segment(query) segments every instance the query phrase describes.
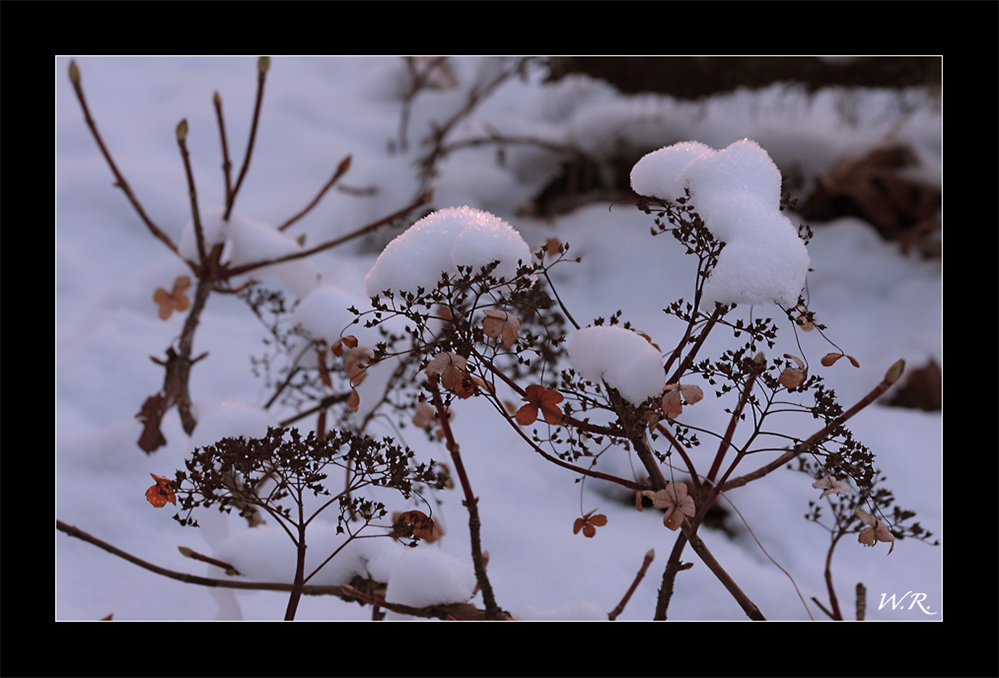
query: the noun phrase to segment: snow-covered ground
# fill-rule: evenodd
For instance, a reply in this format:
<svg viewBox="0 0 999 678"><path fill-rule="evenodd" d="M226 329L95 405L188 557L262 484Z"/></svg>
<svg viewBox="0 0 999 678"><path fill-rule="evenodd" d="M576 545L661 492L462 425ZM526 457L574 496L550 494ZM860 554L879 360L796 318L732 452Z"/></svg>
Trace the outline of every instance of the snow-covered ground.
<svg viewBox="0 0 999 678"><path fill-rule="evenodd" d="M188 271L181 261L150 235L114 181L86 126L66 74L69 58L55 62L57 102L57 517L131 553L166 568L220 577L220 571L181 557L177 545L238 559L259 576L291 581L292 544L261 529L248 535L241 519L203 516L201 530L182 527L143 497L152 473L171 476L191 449L227 435L259 434L278 417L259 409L270 394L250 370L250 357L262 354L265 329L238 299L213 294L201 319L193 350L210 356L193 367L190 385L199 427L187 438L173 409L163 423L168 445L148 456L137 447L139 405L162 386L163 370L152 362L179 336L183 314L160 320L151 294ZM306 205L347 154L353 160L343 183L359 192L333 191L287 234L316 245L410 204L420 189L413 163L423 152L418 141L465 102L464 91L496 65L493 60L452 59L457 87L417 96L407 128L408 152L397 152L405 71L399 58L272 58L253 161L236 204L247 223L280 224ZM524 618L589 616L617 605L650 547L657 557L621 619L651 619L664 564L677 533L664 529L659 511L635 512L631 498L575 477L532 453L486 404L474 398L457 402L454 429L480 507L483 547L490 552L489 573L500 606ZM921 178L940 183L940 111L927 104L900 116L891 92L823 92L811 97L783 88L734 93L694 105L659 96L620 96L608 86L580 76L543 86L538 75L507 81L452 133L454 140L488 130L576 144L597 155L621 140L649 150L692 139L719 150L745 137L755 140L781 169L814 178L841 157L856 157L890 139L910 144L922 161ZM509 148L503 165L487 146L456 151L440 164L433 206L486 209L514 226L532 250L552 236L568 243L582 262L552 269L559 295L582 325L617 312L663 347L674 345L677 323L661 311L677 297L690 298L695 262L668 236L650 237L652 218L626 205L592 204L547 221L518 217L518 210L558 168L556 156L534 148ZM222 95L231 155L241 163L256 89L255 58L78 58L84 90L103 138L146 212L178 242L191 209L173 128L188 119L188 144L202 208L218 207L223 199L221 159L211 94ZM814 333L801 336L802 348L847 407L868 392L900 356L913 368L932 358L942 364L940 264L904 255L855 218L818 225L808 249L810 306L831 337L862 366L817 366L829 347ZM57 619L281 619L287 594L214 590L166 579L64 534L57 533ZM849 614L857 581L867 585L869 620L941 620L943 548L909 540L865 549L850 538L837 546L833 571L841 604ZM851 421L850 428L875 454L899 505L916 510L922 526L942 536L941 414L872 405ZM824 616L809 599L827 600L823 572L829 535L802 517L817 492L803 474L783 470L730 496L770 555L793 576L816 619ZM789 579L765 556L736 515L731 515L734 538L705 528L700 534L722 565L769 619L809 619ZM400 565L395 590L408 601L442 569L460 581L470 564L467 518L458 489L440 493L444 539L418 548L446 551L424 559L385 547L382 572ZM348 300L365 301L364 280L379 251L368 241L323 252L288 276L267 281L303 294L318 273ZM699 563L678 576L670 619L745 619L743 612L706 567ZM367 619L371 610L330 597L304 597L298 619ZM728 418L710 395L688 412L700 426L723 428ZM573 520L595 507L609 519L592 540L572 533ZM425 459L446 453L412 434L404 440ZM716 331L702 355L734 348L730 335ZM879 605L884 597L923 593L922 605ZM785 330L772 353L799 352L791 332ZM789 422L799 436L813 433L814 421ZM844 97L857 115L850 123L841 116Z"/></svg>

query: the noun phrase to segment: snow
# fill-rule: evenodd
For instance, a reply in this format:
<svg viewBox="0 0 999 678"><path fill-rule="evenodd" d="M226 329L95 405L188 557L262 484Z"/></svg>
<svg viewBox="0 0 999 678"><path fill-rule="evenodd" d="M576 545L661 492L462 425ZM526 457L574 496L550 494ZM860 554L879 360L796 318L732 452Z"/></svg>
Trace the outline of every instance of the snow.
<svg viewBox="0 0 999 678"><path fill-rule="evenodd" d="M260 262L296 253L304 249L295 240L273 227L250 218L237 209L233 211L228 222L223 221L224 208L210 208L202 211L201 220L203 236L206 250L210 250L215 243L224 243L222 261L234 266ZM299 297L305 296L319 284L322 278L321 272L313 262L296 260L255 270L252 275L261 278L275 277L281 280L287 288ZM192 219L185 226L178 245L182 258L192 261L198 261L197 241Z"/></svg>
<svg viewBox="0 0 999 678"><path fill-rule="evenodd" d="M399 562L410 550L391 539L381 538L352 540L344 546L347 537L337 533L335 525L317 521L309 526L305 571L307 577L325 560L338 549L343 549L308 581L311 586L341 586L350 583L355 576L366 577L376 574L383 576L388 572L390 583ZM215 551L214 557L233 566L239 573L239 581L268 581L280 583L293 583L297 550L284 530L275 525L263 525L253 529L240 530L223 541ZM211 576L222 576L220 568Z"/></svg>
<svg viewBox="0 0 999 678"><path fill-rule="evenodd" d="M343 334L353 334L361 330L351 327L357 317L346 310L351 307L366 308L368 300L337 285L321 285L305 296L292 312L292 324L300 326L314 339L332 343Z"/></svg>
<svg viewBox="0 0 999 678"><path fill-rule="evenodd" d="M809 309L862 368L818 366L829 345L813 333L797 337L785 326L769 355L804 352L847 407L867 393L900 355L914 368L932 357L942 364L940 266L901 253L855 218L817 225L805 260L794 255L786 223L776 218L772 164L813 178L840 157L854 157L890 138L911 144L927 164L919 171L939 182L941 156L940 111L927 103L896 111L891 92L854 92L855 120L842 122L840 93L825 90L811 97L782 87L736 92L693 105L658 96L623 97L605 84L577 76L546 86L533 76L505 83L454 133L463 139L493 129L580 144L593 153L622 141L645 150L697 138L702 145L659 157L647 180L663 182L670 200L689 185L697 208L738 257L718 263L715 296L760 304L795 299L804 276L780 258L809 262ZM167 446L148 456L135 445L142 428L134 416L144 399L162 387L163 370L148 359L175 343L183 323L182 313L160 321L151 294L190 270L147 231L113 180L85 125L66 76L68 57L57 59L56 517L158 566L220 578L219 569L181 557L177 545L230 559L244 575L290 582L292 543L273 523L249 530L244 519L207 510L197 516L202 529L185 528L144 501L151 474L173 475L193 447L221 435L255 435L290 412L264 406L272 392L250 371L250 357L265 353L266 328L232 295L212 294L201 318L193 352L209 354L192 368L190 385L198 427L186 437L174 409L163 420ZM294 318L318 337L339 336L372 290L433 287L442 273L500 258L506 275L551 236L569 243L581 262L551 269L560 297L580 322L616 311L663 348L677 344L678 323L661 312L674 298L690 298L695 263L669 237L649 238L650 217L626 206L589 205L545 221L516 215L518 209L558 167L558 158L534 148L508 148L503 166L487 146L456 151L436 168L434 213L423 222L440 225L444 238L411 229L381 252L391 233L324 252L280 271L256 271L299 303ZM252 165L239 196L233 232L214 231L232 262L296 251L300 234L312 245L351 231L408 204L422 191L413 167L429 128L462 106L461 91L429 91L415 99L408 152L385 152L399 130L401 60L384 58L274 58ZM456 402L453 427L479 506L490 578L500 605L522 619L599 618L618 604L650 547L659 553L620 619L651 619L665 561L675 539L657 511L634 512L633 494L577 477L537 456L481 398ZM106 143L148 214L189 253L190 201L173 129L186 116L190 126L188 145L202 205L224 203L212 93L224 98L231 153L240 159L253 106L256 76L253 58L79 58L83 86ZM287 603L285 594L209 589L169 580L61 533L56 536L56 619L281 619ZM430 496L443 538L412 550L384 537L354 541L317 575L316 583L337 581L361 571L389 584L398 601L463 600L471 595L468 519L459 489ZM851 420L850 429L874 451L900 506L915 509L923 527L942 533L941 415L874 405ZM942 619L942 549L902 539L891 556L843 539L834 555L834 575L841 603L859 580L869 588L868 619ZM806 600L827 598L823 574L829 534L800 517L820 493L806 475L780 471L729 496L771 555L793 575ZM745 525L733 514L731 538L718 530L702 529L704 542L769 619L810 619L786 577L764 556ZM572 344L609 332L577 369L623 387L632 402L661 391L663 371L630 367L623 354L651 367L655 350L644 338L616 326L578 330ZM741 620L745 615L700 561L679 576L669 618ZM370 608L326 596L305 596L298 619L370 619ZM357 192L334 192L286 233L274 228L307 204L347 153L354 159L343 183ZM685 423L724 430L731 401L716 401L706 384L704 401L684 410ZM403 440L423 460L447 458L441 446L376 418L370 432ZM339 544L332 525L310 525L310 563ZM878 609L880 597L923 591L932 616L916 608ZM591 540L571 532L579 513L598 508L609 520ZM635 464L624 450L610 449L596 467L630 478ZM468 88L488 59L454 59L457 80ZM723 170L746 185L726 201L710 180ZM699 355L716 357L734 343L720 330L710 337ZM379 377L375 371L361 386L362 407L374 402ZM786 430L795 436L813 433L814 422L794 420ZM732 320L771 313L747 307L734 310ZM706 469L711 452L699 449L693 462ZM759 274L769 269L780 284L769 288Z"/></svg>
<svg viewBox="0 0 999 678"><path fill-rule="evenodd" d="M534 621L559 620L586 621L606 620L608 614L597 601L585 601L560 608L548 610L540 610L529 604L520 604L512 613L513 617L520 621Z"/></svg>
<svg viewBox="0 0 999 678"><path fill-rule="evenodd" d="M470 560L456 556L432 544L423 544L413 549L405 550L399 557L392 568L385 595L386 601L418 607L466 601L472 597L476 584L476 577Z"/></svg>
<svg viewBox="0 0 999 678"><path fill-rule="evenodd" d="M420 220L388 244L365 279L365 288L369 296L376 296L387 290L414 292L419 288L432 291L440 281L442 272L455 277L459 266L471 266L474 272L494 262L500 261L492 273L493 277L514 278L520 265L530 263L530 250L520 235L509 223L490 213L467 206L442 209Z"/></svg>
<svg viewBox="0 0 999 678"><path fill-rule="evenodd" d="M632 170L632 187L638 194L674 201L689 190L692 204L716 239L726 244L704 288L701 308L713 309L715 303L778 304L786 308L795 305L804 286L810 262L809 255L793 224L780 210L781 173L765 150L753 140L742 139L717 152L701 142L684 142L660 149L643 157Z"/></svg>
<svg viewBox="0 0 999 678"><path fill-rule="evenodd" d="M568 350L572 367L587 380L596 383L602 381L619 392L622 397L636 406L642 405L648 398L660 395L665 384L661 352L649 341L635 332L618 326L594 326L578 330L569 345Z"/></svg>

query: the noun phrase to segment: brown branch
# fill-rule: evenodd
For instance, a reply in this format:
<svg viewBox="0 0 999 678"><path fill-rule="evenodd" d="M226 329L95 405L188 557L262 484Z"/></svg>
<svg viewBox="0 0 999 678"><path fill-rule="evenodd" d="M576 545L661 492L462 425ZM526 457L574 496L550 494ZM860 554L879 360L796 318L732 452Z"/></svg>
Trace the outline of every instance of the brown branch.
<svg viewBox="0 0 999 678"><path fill-rule="evenodd" d="M130 554L76 527L57 519L57 529L71 537L80 539L142 568L168 578L191 584L209 587L245 590L259 590L285 592L292 592L294 584L270 582L252 582L204 577L176 571L161 567ZM418 608L388 602L365 593L350 585L337 586L305 584L301 588L302 595L335 595L349 602L355 599L413 616L429 618L486 619L486 612L466 603L456 603ZM512 619L507 613L501 613L495 619Z"/></svg>
<svg viewBox="0 0 999 678"><path fill-rule="evenodd" d="M656 425L656 430L664 436L678 452L686 465L691 480L696 490L700 488L700 480L692 461L684 448L668 428L657 422Z"/></svg>
<svg viewBox="0 0 999 678"><path fill-rule="evenodd" d="M766 620L758 608L738 586L728 573L721 566L704 544L700 537L696 535L696 526L685 519L682 527L689 542L694 550L702 560L736 600L750 619L761 621Z"/></svg>
<svg viewBox="0 0 999 678"><path fill-rule="evenodd" d="M101 152L109 166L116 180L114 185L122 190L142 220L153 235L179 256L179 249L172 239L157 226L146 213L124 177L118 169L99 132L88 108L80 82L81 78L76 61L71 60L69 70L69 76L78 100L81 106L85 120Z"/></svg>
<svg viewBox="0 0 999 678"><path fill-rule="evenodd" d="M236 568L230 564L215 559L197 552L190 548L185 546L181 546L177 548L183 556L213 565L224 570L227 575L234 576L240 575Z"/></svg>
<svg viewBox="0 0 999 678"><path fill-rule="evenodd" d="M663 621L667 619L667 610L673 594L676 574L683 569L680 560L683 550L687 543L687 539L685 533L681 531L678 535L664 571L662 582L658 593L656 610L654 620Z"/></svg>
<svg viewBox="0 0 999 678"><path fill-rule="evenodd" d="M307 250L302 250L279 258L246 264L226 269L224 275L226 279L243 274L255 269L304 258L316 253L332 248L369 233L395 220L404 216L413 210L425 204L429 203L433 195L432 189L428 189L413 203L394 213L345 235L323 243Z"/></svg>
<svg viewBox="0 0 999 678"><path fill-rule="evenodd" d="M504 611L493 617L488 616L486 612L466 603L455 603L418 608L402 604L389 602L384 599L359 590L352 586L346 585L341 587L346 595L356 598L366 603L402 614L427 618L435 618L449 620L512 620L511 616Z"/></svg>
<svg viewBox="0 0 999 678"><path fill-rule="evenodd" d="M223 221L228 222L237 194L247 173L257 132L267 70L269 69L270 61L269 57L263 56L258 59L258 86L253 118L251 124L250 135L242 167L235 186L231 193L227 194L227 202Z"/></svg>
<svg viewBox="0 0 999 678"><path fill-rule="evenodd" d="M197 585L212 587L248 590L291 591L294 584L237 581L204 577L167 569L148 562L101 540L78 528L57 520L57 529L73 537L83 540L142 568L171 579ZM305 586L302 592L311 595L345 595L341 586Z"/></svg>
<svg viewBox="0 0 999 678"><path fill-rule="evenodd" d="M765 365L765 361L762 351L753 358L753 371L748 376L739 398L736 408L732 412L728 426L720 443L714 460L706 478L713 485L722 461L730 446L736 429L742 418L742 412L751 395L755 382ZM742 456L741 451L728 469L718 485L722 485L737 465Z"/></svg>
<svg viewBox="0 0 999 678"><path fill-rule="evenodd" d="M622 612L639 584L644 577L650 565L654 559L654 550L650 549L645 555L641 566L636 576L628 590L620 602L608 615L608 619L612 621L616 619Z"/></svg>
<svg viewBox="0 0 999 678"><path fill-rule="evenodd" d="M707 336L713 328L717 321L721 317L724 307L717 303L715 310L709 318L691 350L681 364L673 374L667 381L667 383L677 383L681 377L693 363L694 358L703 344ZM664 370L668 369L674 358L671 356ZM679 345L672 355L677 355L680 349Z"/></svg>
<svg viewBox="0 0 999 678"><path fill-rule="evenodd" d="M200 264L204 267L206 262L206 250L203 229L200 218L200 212L197 201L197 194L188 150L186 146L186 139L188 131L188 124L185 117L176 127L176 134L184 165L191 205L193 223L197 244Z"/></svg>
<svg viewBox="0 0 999 678"><path fill-rule="evenodd" d="M222 100L217 90L213 97L213 101L219 128L223 161L222 165L225 182L225 188L226 204L228 205L230 201L232 193L231 170L232 164L229 156L227 139L222 108Z"/></svg>
<svg viewBox="0 0 999 678"><path fill-rule="evenodd" d="M720 488L722 492L728 492L752 481L763 477L787 464L799 455L810 449L827 438L834 431L856 414L865 408L886 392L901 376L904 366L904 361L900 360L891 367L882 382L877 385L874 389L841 415L807 439L786 452L775 460L751 472L728 481Z"/></svg>
<svg viewBox="0 0 999 678"><path fill-rule="evenodd" d="M498 618L502 612L498 605L487 573L482 550L480 533L481 521L478 512L478 499L473 492L459 452L459 447L455 440L450 426L448 413L441 396L436 377L432 377L429 382L432 398L431 404L435 406L448 449L463 490L465 498L464 502L469 516L469 526L472 556L476 578L483 596L487 618Z"/></svg>
<svg viewBox="0 0 999 678"><path fill-rule="evenodd" d="M657 491L666 487L667 481L652 450L647 441L644 427L632 420L632 408L624 400L617 391L604 382L608 397L618 416L619 421L635 450L636 454L649 474L652 489Z"/></svg>
<svg viewBox="0 0 999 678"><path fill-rule="evenodd" d="M351 156L347 155L340 163L332 178L328 181L309 205L297 214L292 217L283 224L276 230L284 231L314 208L320 201L324 195L349 169L351 161Z"/></svg>
<svg viewBox="0 0 999 678"><path fill-rule="evenodd" d="M833 554L837 541L846 533L841 531L834 536L830 545L826 558L824 576L830 600L832 611L829 615L835 620L844 620L839 606L833 583L831 566L832 562Z"/></svg>

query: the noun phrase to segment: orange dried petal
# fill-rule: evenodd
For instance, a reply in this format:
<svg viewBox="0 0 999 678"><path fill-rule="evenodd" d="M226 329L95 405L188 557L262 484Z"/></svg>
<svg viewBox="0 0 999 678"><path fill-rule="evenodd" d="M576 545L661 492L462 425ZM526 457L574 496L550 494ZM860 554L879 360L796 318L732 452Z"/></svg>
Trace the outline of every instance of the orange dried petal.
<svg viewBox="0 0 999 678"><path fill-rule="evenodd" d="M159 508L165 506L167 502L177 505L174 491L170 479L156 474L150 474L157 483L147 490L145 495L148 501L155 507Z"/></svg>
<svg viewBox="0 0 999 678"><path fill-rule="evenodd" d="M538 408L532 404L529 403L524 405L516 412L515 418L519 425L526 426L531 424L536 421L538 413Z"/></svg>
<svg viewBox="0 0 999 678"><path fill-rule="evenodd" d="M403 525L407 527L411 530L412 535L418 538L428 540L433 539L434 535L434 521L421 511L415 510L411 510L400 514L395 522L398 525Z"/></svg>

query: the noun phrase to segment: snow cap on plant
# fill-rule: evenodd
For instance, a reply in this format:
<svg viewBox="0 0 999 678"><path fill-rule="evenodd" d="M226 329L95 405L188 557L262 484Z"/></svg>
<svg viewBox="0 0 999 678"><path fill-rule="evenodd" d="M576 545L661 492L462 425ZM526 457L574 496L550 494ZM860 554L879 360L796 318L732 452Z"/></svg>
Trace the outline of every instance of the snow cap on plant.
<svg viewBox="0 0 999 678"><path fill-rule="evenodd" d="M603 381L633 405L640 406L649 398L659 396L663 389L665 378L660 351L651 343L636 332L617 326L594 326L578 330L570 343L568 350L571 365L583 378L596 383Z"/></svg>
<svg viewBox="0 0 999 678"><path fill-rule="evenodd" d="M645 156L634 166L631 175L632 188L639 194L674 202L689 190L691 204L716 239L725 244L703 290L701 306L713 309L715 302L726 304L738 303L753 304L777 303L785 307L795 307L803 288L811 260L796 228L780 211L781 174L765 150L752 140L742 139L721 150L715 150L699 142L684 142L660 149Z"/></svg>
<svg viewBox="0 0 999 678"><path fill-rule="evenodd" d="M466 206L441 209L421 219L387 245L365 278L365 291L372 298L386 291L415 293L419 287L431 291L440 281L443 272L452 277L457 275L459 266L471 266L474 272L498 260L499 264L492 272L492 276L513 279L521 263L528 264L532 261L530 249L519 233L507 222L488 212Z"/></svg>

